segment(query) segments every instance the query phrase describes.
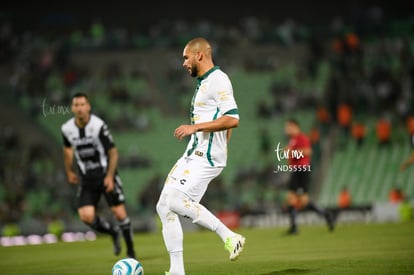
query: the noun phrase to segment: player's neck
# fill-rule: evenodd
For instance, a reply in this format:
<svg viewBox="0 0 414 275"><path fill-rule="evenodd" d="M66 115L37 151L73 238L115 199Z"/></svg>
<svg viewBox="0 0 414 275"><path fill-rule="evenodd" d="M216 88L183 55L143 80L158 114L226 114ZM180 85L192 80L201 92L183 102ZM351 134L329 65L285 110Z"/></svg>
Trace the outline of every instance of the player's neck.
<svg viewBox="0 0 414 275"><path fill-rule="evenodd" d="M76 125L80 128L84 128L89 121L90 119L90 114L86 116L81 118L76 118L75 121Z"/></svg>
<svg viewBox="0 0 414 275"><path fill-rule="evenodd" d="M201 77L213 68L214 68L215 65L211 62L208 62L204 64L199 71L199 73L198 77Z"/></svg>

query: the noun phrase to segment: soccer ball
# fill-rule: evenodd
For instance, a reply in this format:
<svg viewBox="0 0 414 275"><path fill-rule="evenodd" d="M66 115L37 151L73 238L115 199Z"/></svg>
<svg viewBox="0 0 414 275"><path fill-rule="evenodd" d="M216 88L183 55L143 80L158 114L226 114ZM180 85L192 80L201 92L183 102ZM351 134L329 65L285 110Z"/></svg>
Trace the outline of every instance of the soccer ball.
<svg viewBox="0 0 414 275"><path fill-rule="evenodd" d="M123 258L125 259L118 260L114 265L112 269L112 275L144 275L144 270L142 265L138 260L131 258Z"/></svg>

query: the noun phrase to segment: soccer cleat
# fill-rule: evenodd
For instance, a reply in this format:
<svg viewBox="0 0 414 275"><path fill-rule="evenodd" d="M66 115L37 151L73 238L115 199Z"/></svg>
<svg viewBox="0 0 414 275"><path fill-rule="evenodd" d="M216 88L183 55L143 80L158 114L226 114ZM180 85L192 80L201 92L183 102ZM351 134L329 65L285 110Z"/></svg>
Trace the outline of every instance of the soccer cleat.
<svg viewBox="0 0 414 275"><path fill-rule="evenodd" d="M287 232L286 231L286 235L294 235L298 234L298 231L296 226L291 226Z"/></svg>
<svg viewBox="0 0 414 275"><path fill-rule="evenodd" d="M135 252L132 250L128 250L127 255L128 258L131 258L136 259Z"/></svg>
<svg viewBox="0 0 414 275"><path fill-rule="evenodd" d="M112 234L113 248L114 253L117 257L121 252L121 245L120 238L121 240L120 232L121 231L117 230Z"/></svg>
<svg viewBox="0 0 414 275"><path fill-rule="evenodd" d="M244 237L241 235L237 234L232 237L228 237L226 240L225 245L225 250L227 250L230 254L230 260L233 261L237 259L242 251L245 243L245 237Z"/></svg>

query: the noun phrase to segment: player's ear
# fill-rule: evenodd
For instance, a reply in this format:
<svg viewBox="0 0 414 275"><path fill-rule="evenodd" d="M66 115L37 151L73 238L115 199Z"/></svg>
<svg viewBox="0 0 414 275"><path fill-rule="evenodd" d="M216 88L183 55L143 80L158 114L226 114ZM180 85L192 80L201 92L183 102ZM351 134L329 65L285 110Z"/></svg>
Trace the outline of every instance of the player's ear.
<svg viewBox="0 0 414 275"><path fill-rule="evenodd" d="M200 53L199 50L196 54L196 59L197 61L201 61L203 59L203 55L201 51Z"/></svg>

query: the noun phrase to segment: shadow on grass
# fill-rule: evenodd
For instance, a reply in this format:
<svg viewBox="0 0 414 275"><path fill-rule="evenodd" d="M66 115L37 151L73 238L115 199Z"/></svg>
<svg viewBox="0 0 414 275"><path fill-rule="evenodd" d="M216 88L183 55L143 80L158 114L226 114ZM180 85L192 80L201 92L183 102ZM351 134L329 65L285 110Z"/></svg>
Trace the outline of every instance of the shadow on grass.
<svg viewBox="0 0 414 275"><path fill-rule="evenodd" d="M316 270L304 269L284 269L286 270L274 271L267 273L263 273L259 275L282 275L299 274L305 274L310 273L315 271Z"/></svg>

